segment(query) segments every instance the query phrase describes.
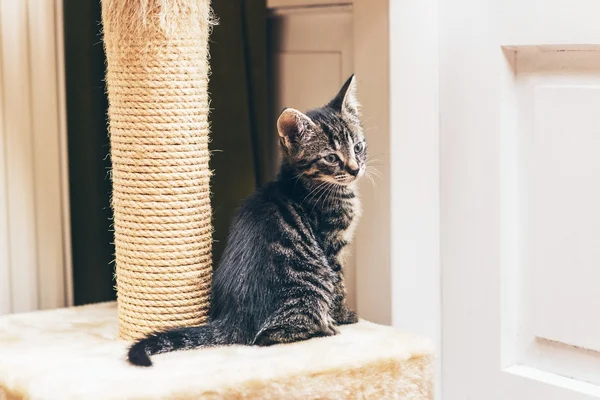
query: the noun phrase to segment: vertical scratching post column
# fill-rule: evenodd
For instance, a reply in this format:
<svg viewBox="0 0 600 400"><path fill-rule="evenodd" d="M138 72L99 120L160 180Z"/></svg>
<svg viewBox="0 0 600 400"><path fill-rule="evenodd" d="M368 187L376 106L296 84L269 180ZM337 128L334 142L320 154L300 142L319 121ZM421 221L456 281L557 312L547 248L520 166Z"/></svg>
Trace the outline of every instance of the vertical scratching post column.
<svg viewBox="0 0 600 400"><path fill-rule="evenodd" d="M212 231L209 192L209 158L208 41L211 25L210 0L102 0L102 15L107 66L106 82L108 90L113 196L119 329L120 336L125 339L137 339L150 332L171 327L201 324L207 320L212 275L211 256Z"/></svg>

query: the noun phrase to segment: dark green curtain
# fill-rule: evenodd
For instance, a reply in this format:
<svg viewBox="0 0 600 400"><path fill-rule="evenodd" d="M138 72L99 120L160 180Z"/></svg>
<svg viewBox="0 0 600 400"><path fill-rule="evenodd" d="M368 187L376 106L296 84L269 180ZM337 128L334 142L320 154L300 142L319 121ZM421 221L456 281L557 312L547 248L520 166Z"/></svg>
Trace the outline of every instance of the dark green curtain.
<svg viewBox="0 0 600 400"><path fill-rule="evenodd" d="M99 1L64 0L65 73L66 87L68 143L68 151L74 291L75 305L114 299L113 264L114 254L113 235L111 224L112 212L110 205L111 184L109 176L110 165L106 115L107 101L104 82L105 68L105 58L100 33L101 10Z"/></svg>
<svg viewBox="0 0 600 400"><path fill-rule="evenodd" d="M273 166L271 141L267 125L267 99L266 0L213 0L212 5L219 22L212 33L210 47L212 73L210 79L212 141L210 147L212 151L211 169L214 173L212 181L212 196L214 232L214 260L216 264L223 250L232 216L243 200L259 186L272 177ZM115 299L113 272L114 250L110 202L111 184L108 173L110 168L109 145L106 116L107 102L104 80L105 60L101 39L100 1L64 0L65 55L71 216L75 304L82 304Z"/></svg>
<svg viewBox="0 0 600 400"><path fill-rule="evenodd" d="M267 118L267 73L266 0L214 0L213 9L219 21L212 34L210 47L212 75L210 79L212 142L211 168L214 172L211 189L213 194L212 202L214 217L214 237L213 252L215 261L219 259L225 244L229 225L234 213L244 198L270 178L271 164Z"/></svg>

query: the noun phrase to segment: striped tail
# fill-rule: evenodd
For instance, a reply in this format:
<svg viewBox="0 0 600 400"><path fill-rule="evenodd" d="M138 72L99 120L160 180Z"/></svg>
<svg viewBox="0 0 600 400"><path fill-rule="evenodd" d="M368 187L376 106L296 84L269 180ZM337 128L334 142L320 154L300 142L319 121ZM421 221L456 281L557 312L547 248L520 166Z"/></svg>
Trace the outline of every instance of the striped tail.
<svg viewBox="0 0 600 400"><path fill-rule="evenodd" d="M131 346L128 353L128 360L132 365L148 367L152 365L150 356L156 354L164 353L172 351L192 349L203 347L210 347L227 344L225 338L214 323L206 324L206 325L173 329L167 331L154 333L140 340Z"/></svg>

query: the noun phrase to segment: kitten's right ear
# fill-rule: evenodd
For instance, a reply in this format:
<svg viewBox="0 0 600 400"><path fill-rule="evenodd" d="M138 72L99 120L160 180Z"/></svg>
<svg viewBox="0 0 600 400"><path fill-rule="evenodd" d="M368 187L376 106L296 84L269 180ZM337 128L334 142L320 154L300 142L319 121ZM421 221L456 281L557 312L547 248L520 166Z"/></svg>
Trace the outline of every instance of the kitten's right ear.
<svg viewBox="0 0 600 400"><path fill-rule="evenodd" d="M344 113L348 113L356 117L360 116L359 115L359 105L358 101L356 97L356 79L353 73L344 84L336 96L328 105L335 110Z"/></svg>
<svg viewBox="0 0 600 400"><path fill-rule="evenodd" d="M307 139L311 136L311 131L315 126L314 122L307 116L298 110L291 108L286 108L279 117L277 123L277 129L280 137L290 141Z"/></svg>

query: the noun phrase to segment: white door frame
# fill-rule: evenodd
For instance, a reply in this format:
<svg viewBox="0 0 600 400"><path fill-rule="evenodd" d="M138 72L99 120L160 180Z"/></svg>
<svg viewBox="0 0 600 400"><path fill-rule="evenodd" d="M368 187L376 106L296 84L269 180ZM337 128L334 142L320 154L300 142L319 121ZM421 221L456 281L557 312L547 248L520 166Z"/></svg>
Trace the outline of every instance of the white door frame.
<svg viewBox="0 0 600 400"><path fill-rule="evenodd" d="M370 154L381 161L377 166L383 176L375 190L365 190L363 194L364 209L356 240L357 280L357 300L358 312L363 318L393 326L431 338L437 349L437 398L440 398L441 348L442 315L441 310L440 218L439 123L439 47L438 0L354 0L354 63L365 126L367 130Z"/></svg>

